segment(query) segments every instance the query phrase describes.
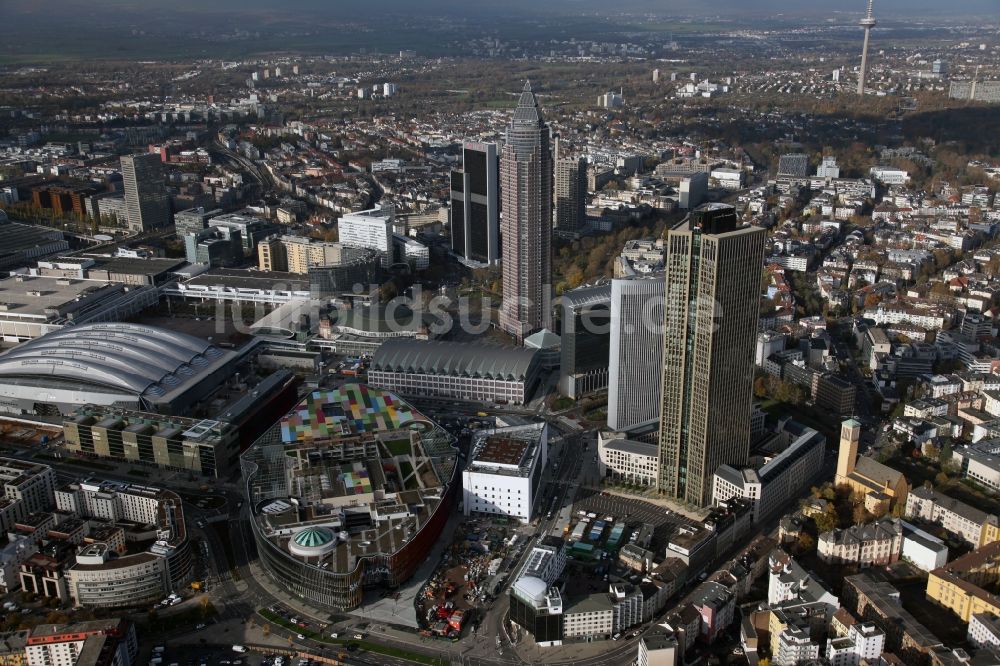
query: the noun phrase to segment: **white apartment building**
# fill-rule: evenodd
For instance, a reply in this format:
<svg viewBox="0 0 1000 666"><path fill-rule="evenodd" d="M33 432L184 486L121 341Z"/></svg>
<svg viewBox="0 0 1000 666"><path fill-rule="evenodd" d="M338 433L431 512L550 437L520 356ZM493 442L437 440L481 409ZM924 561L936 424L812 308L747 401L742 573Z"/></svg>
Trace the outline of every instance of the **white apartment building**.
<svg viewBox="0 0 1000 666"><path fill-rule="evenodd" d="M867 663L874 663L882 654L885 644L885 634L872 623L859 623L851 626L846 637L828 639L826 653L826 657L831 666L858 666L863 661Z"/></svg>
<svg viewBox="0 0 1000 666"><path fill-rule="evenodd" d="M607 423L609 428L615 431L627 432L655 425L659 422L662 385L663 316L665 281L663 272L647 276L613 279L612 284L610 327L608 410Z"/></svg>
<svg viewBox="0 0 1000 666"><path fill-rule="evenodd" d="M613 634L614 618L614 607L607 593L596 593L582 599L571 606L564 609L563 618L563 638L590 637L605 637Z"/></svg>
<svg viewBox="0 0 1000 666"><path fill-rule="evenodd" d="M487 430L477 434L477 439L473 444L469 462L462 474L464 515L482 514L508 516L526 524L531 520L542 474L547 461L548 427L546 423Z"/></svg>
<svg viewBox="0 0 1000 666"><path fill-rule="evenodd" d="M637 666L676 666L678 660L679 644L672 632L665 629L661 630L654 628L654 630L643 635L640 639L638 651Z"/></svg>
<svg viewBox="0 0 1000 666"><path fill-rule="evenodd" d="M930 330L940 330L947 327L950 322L950 318L946 313L929 310L912 309L879 305L874 312L866 310L866 316L870 317L879 325L906 323L921 327Z"/></svg>
<svg viewBox="0 0 1000 666"><path fill-rule="evenodd" d="M338 231L339 241L343 246L375 249L381 255L384 266L388 267L392 263L393 255L393 229L394 211L393 207L389 206L344 214L338 221Z"/></svg>
<svg viewBox="0 0 1000 666"><path fill-rule="evenodd" d="M51 510L54 500L54 493L56 478L55 472L49 466L36 463L32 463L12 458L0 458L0 480L3 484L5 497L10 500L20 500L23 504L23 510L26 515L34 512Z"/></svg>
<svg viewBox="0 0 1000 666"><path fill-rule="evenodd" d="M988 523L995 525L998 517L922 486L918 486L908 493L905 508L905 517L912 519L918 519L938 524L950 533L960 537L975 549L981 545L984 526Z"/></svg>
<svg viewBox="0 0 1000 666"><path fill-rule="evenodd" d="M598 451L599 469L602 476L610 476L630 483L652 485L656 482L658 466L658 446L654 444L626 439L623 433L598 432Z"/></svg>
<svg viewBox="0 0 1000 666"><path fill-rule="evenodd" d="M95 518L115 522L124 520L144 524L156 524L159 519L159 508L161 500L158 496L159 490L126 484L82 482L78 484L70 484L56 491L56 508L82 517Z"/></svg>
<svg viewBox="0 0 1000 666"><path fill-rule="evenodd" d="M1000 618L990 613L976 613L971 615L968 626L968 639L971 645L978 649L987 648L1000 648Z"/></svg>
<svg viewBox="0 0 1000 666"><path fill-rule="evenodd" d="M822 466L825 449L825 437L817 431L788 420L782 427L782 435L791 441L786 448L757 469L747 468L739 470L728 465L721 465L714 474L712 500L716 505L733 497L741 497L751 501L754 523L765 520L798 496L809 486Z"/></svg>
<svg viewBox="0 0 1000 666"><path fill-rule="evenodd" d="M172 588L167 559L151 553L143 553L129 557L115 558L107 544L94 543L79 551L76 557L76 563L65 571L69 594L76 606L99 607L132 607L158 601L171 592Z"/></svg>
<svg viewBox="0 0 1000 666"><path fill-rule="evenodd" d="M801 663L807 663L819 658L820 645L812 641L808 627L794 626L788 626L777 638L777 652L773 655L771 663L777 666L796 666Z"/></svg>

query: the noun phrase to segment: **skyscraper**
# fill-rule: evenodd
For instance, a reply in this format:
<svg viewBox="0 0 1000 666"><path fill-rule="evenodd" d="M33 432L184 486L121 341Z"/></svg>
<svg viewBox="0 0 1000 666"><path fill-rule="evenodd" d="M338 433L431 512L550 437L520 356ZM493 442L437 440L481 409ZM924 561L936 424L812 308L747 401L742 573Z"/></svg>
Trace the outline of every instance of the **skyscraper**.
<svg viewBox="0 0 1000 666"><path fill-rule="evenodd" d="M861 65L859 74L858 91L858 95L864 95L865 92L868 60L868 52L871 29L875 27L877 22L873 15L873 4L874 0L869 0L866 17L861 20L859 24L864 30L864 39Z"/></svg>
<svg viewBox="0 0 1000 666"><path fill-rule="evenodd" d="M663 273L647 276L637 276L613 280L611 289L610 340L608 388L608 427L617 431L630 431L655 428L660 414L662 371L664 289L665 285Z"/></svg>
<svg viewBox="0 0 1000 666"><path fill-rule="evenodd" d="M450 211L451 249L464 263L472 265L491 265L497 263L500 254L498 160L496 144L488 143L466 142L463 147L463 169L451 171Z"/></svg>
<svg viewBox="0 0 1000 666"><path fill-rule="evenodd" d="M606 285L582 287L564 292L560 298L562 308L560 346L560 367L559 390L565 395L574 399L607 387L608 381L610 334L610 308L611 286Z"/></svg>
<svg viewBox="0 0 1000 666"><path fill-rule="evenodd" d="M540 112L537 101L528 81L525 86L506 132L506 141L501 154L500 173L503 212L502 220L503 301L499 315L499 327L520 341L531 333L550 326L552 203L553 162L550 147L550 131Z"/></svg>
<svg viewBox="0 0 1000 666"><path fill-rule="evenodd" d="M121 157L121 161L128 225L131 231L143 232L168 226L171 222L171 203L163 181L162 163L159 153L145 153Z"/></svg>
<svg viewBox="0 0 1000 666"><path fill-rule="evenodd" d="M558 157L555 162L555 226L558 231L573 234L578 233L584 225L586 218L587 182L587 161L581 158L568 158Z"/></svg>
<svg viewBox="0 0 1000 666"><path fill-rule="evenodd" d="M763 228L739 227L734 207L722 204L706 204L694 210L687 218L666 233L665 333L664 337L658 490L670 496L703 507L710 502L713 474L719 465L746 466L749 453L754 348L757 329L765 235Z"/></svg>

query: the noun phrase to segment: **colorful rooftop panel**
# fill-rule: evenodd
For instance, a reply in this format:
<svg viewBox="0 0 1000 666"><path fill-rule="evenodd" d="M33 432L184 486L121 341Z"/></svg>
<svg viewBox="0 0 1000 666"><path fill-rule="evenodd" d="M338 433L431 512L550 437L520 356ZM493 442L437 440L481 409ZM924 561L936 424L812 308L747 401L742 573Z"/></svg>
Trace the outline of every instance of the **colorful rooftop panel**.
<svg viewBox="0 0 1000 666"><path fill-rule="evenodd" d="M346 384L338 389L327 391L314 391L307 396L288 414L281 420L281 436L283 442L288 443L334 439L339 436L399 429L415 423L426 423L425 419L393 394L361 384Z"/></svg>

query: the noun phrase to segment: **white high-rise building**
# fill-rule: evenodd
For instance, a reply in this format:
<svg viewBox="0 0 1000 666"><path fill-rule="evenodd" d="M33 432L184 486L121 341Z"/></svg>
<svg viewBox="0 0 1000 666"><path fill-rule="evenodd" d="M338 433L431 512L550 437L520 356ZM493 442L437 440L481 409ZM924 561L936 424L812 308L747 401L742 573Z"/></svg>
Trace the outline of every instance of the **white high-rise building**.
<svg viewBox="0 0 1000 666"><path fill-rule="evenodd" d="M383 266L388 267L393 261L393 232L394 206L382 206L377 208L345 214L338 222L338 234L341 245L348 247L368 248L376 250L382 258Z"/></svg>
<svg viewBox="0 0 1000 666"><path fill-rule="evenodd" d="M658 274L612 280L610 328L608 427L620 433L657 425L660 415L660 400L662 385L663 307L665 288L664 274Z"/></svg>
<svg viewBox="0 0 1000 666"><path fill-rule="evenodd" d="M822 178L840 178L840 170L835 156L823 156L821 165L817 169L816 176Z"/></svg>
<svg viewBox="0 0 1000 666"><path fill-rule="evenodd" d="M846 637L828 639L826 649L826 657L832 666L857 666L861 663L874 663L881 655L885 646L885 634L872 623L860 623L851 626Z"/></svg>

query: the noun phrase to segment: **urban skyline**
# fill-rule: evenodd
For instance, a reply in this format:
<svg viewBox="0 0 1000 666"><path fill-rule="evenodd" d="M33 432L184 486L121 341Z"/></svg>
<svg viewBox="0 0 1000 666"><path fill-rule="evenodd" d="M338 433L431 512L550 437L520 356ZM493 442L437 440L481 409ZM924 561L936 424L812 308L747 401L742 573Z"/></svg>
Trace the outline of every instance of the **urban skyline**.
<svg viewBox="0 0 1000 666"><path fill-rule="evenodd" d="M1000 664L1000 607L988 579L1000 566L1000 20L990 3L883 0L841 7L783 5L773 0L651 3L645 0L483 4L430 0L416 9L397 0L251 2L9 0L0 55L0 590L3 666L344 666L574 664L578 666Z"/></svg>

